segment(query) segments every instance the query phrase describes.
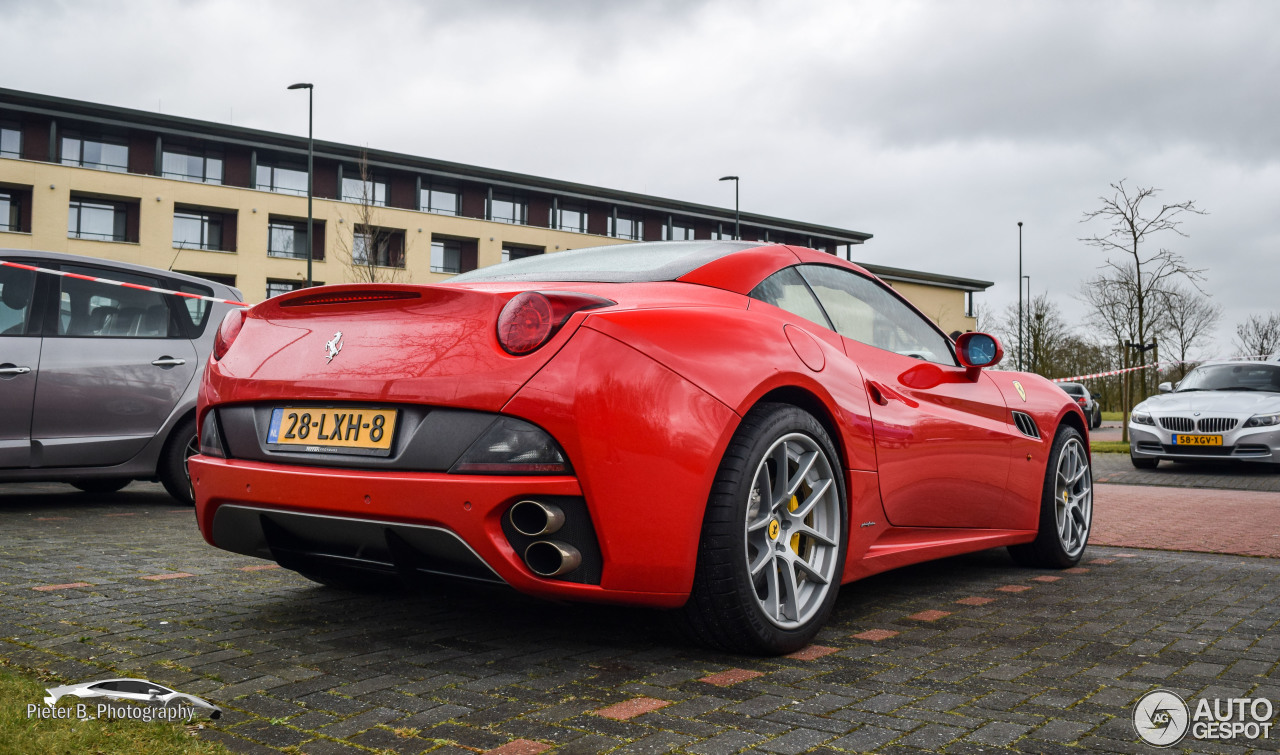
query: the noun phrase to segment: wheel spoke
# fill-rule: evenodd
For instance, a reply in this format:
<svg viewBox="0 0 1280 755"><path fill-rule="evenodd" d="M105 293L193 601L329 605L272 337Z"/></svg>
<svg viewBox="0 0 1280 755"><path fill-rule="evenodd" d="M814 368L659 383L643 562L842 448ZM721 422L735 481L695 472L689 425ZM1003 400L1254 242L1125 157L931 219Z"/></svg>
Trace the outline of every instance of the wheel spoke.
<svg viewBox="0 0 1280 755"><path fill-rule="evenodd" d="M789 480L784 497L788 499L795 494L813 466L819 454L815 451L804 456L799 459L797 471Z"/></svg>
<svg viewBox="0 0 1280 755"><path fill-rule="evenodd" d="M765 571L766 593L763 606L768 616L778 620L782 619L780 604L780 582L775 558L769 559L770 568Z"/></svg>
<svg viewBox="0 0 1280 755"><path fill-rule="evenodd" d="M760 571L770 564L774 559L774 555L770 547L759 548L757 559L749 565L749 572L753 578L759 575Z"/></svg>
<svg viewBox="0 0 1280 755"><path fill-rule="evenodd" d="M794 562L795 567L805 572L809 579L815 583L824 585L828 584L828 579L806 561L802 559L796 559Z"/></svg>
<svg viewBox="0 0 1280 755"><path fill-rule="evenodd" d="M775 465L773 476L773 483L770 489L772 494L772 501L774 506L778 506L784 497L784 490L787 478L788 462L787 445L785 441L777 444L772 451L772 455Z"/></svg>
<svg viewBox="0 0 1280 755"><path fill-rule="evenodd" d="M800 524L791 530L792 533L809 537L829 547L834 547L838 546L838 541L827 535L807 525Z"/></svg>
<svg viewBox="0 0 1280 755"><path fill-rule="evenodd" d="M833 482L831 479L826 479L817 484L795 512L790 512L792 518L798 521L803 521L814 509L830 488Z"/></svg>
<svg viewBox="0 0 1280 755"><path fill-rule="evenodd" d="M785 613L784 618L794 621L798 619L799 613L798 588L798 582L795 571L795 565L793 559L787 558L779 558L778 562L781 568L786 594L783 599L782 609Z"/></svg>

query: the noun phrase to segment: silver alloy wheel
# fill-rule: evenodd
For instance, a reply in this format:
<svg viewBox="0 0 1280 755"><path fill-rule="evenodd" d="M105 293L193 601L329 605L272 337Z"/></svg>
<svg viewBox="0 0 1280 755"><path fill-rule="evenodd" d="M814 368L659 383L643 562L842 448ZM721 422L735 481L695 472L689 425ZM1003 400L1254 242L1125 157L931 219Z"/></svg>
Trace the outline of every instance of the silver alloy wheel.
<svg viewBox="0 0 1280 755"><path fill-rule="evenodd" d="M1055 516L1060 544L1068 558L1077 558L1084 549L1091 526L1092 502L1092 478L1087 454L1079 437L1071 437L1063 447L1058 459L1054 485L1055 501Z"/></svg>
<svg viewBox="0 0 1280 755"><path fill-rule="evenodd" d="M841 515L838 488L829 459L814 439L802 433L790 433L776 440L765 454L754 475L745 516L746 563L759 606L770 622L784 629L793 629L806 623L819 611L828 592L838 586L839 576L835 572L841 545Z"/></svg>
<svg viewBox="0 0 1280 755"><path fill-rule="evenodd" d="M187 485L187 489L192 501L194 501L194 488L191 479L188 462L192 457L200 453L198 436L193 434L185 447L182 464L182 468Z"/></svg>

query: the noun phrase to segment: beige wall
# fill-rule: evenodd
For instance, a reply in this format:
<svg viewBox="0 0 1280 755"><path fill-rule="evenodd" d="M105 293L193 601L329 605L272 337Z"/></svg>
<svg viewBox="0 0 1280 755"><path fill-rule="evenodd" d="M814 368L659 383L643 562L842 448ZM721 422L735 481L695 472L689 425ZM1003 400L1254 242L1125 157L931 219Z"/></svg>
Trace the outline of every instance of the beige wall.
<svg viewBox="0 0 1280 755"><path fill-rule="evenodd" d="M176 270L232 275L249 302L265 299L267 279L305 281L306 260L267 257L269 218L274 215L298 219L306 218L306 198L237 187L200 184L145 175L117 173L42 162L0 158L0 182L32 187L32 229L30 234L0 232L0 248L8 247L72 253ZM620 239L392 208L373 209L375 225L404 230L406 268L395 278L401 282L430 283L449 279L450 275L430 272L430 245L432 233L478 241L478 264L483 267L500 262L503 243L546 248L548 252L613 243L628 243ZM67 236L68 208L72 192L139 201L139 241L135 243L74 239ZM325 260L313 262L313 280L332 284L356 280L345 261L359 206L328 199L314 199L314 219L324 222ZM236 252L220 252L173 248L173 216L175 204L219 210L237 215ZM962 290L895 281L891 284L946 331L974 329L975 320L964 315L964 294Z"/></svg>

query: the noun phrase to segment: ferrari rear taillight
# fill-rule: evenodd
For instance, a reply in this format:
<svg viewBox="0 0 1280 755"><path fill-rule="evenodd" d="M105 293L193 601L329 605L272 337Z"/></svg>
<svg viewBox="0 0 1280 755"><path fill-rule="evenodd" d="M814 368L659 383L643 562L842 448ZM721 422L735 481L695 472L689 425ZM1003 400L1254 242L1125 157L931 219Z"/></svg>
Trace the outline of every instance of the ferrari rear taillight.
<svg viewBox="0 0 1280 755"><path fill-rule="evenodd" d="M215 360L220 360L225 354L242 329L244 317L243 310L239 308L234 308L227 312L216 334L213 349L213 356Z"/></svg>
<svg viewBox="0 0 1280 755"><path fill-rule="evenodd" d="M497 335L499 343L507 353L518 356L533 352L549 341L571 315L579 311L612 305L617 302L588 294L556 292L522 292L511 299L502 309L497 322Z"/></svg>
<svg viewBox="0 0 1280 755"><path fill-rule="evenodd" d="M1087 399L1084 397L1076 397L1076 402L1082 406L1087 405Z"/></svg>

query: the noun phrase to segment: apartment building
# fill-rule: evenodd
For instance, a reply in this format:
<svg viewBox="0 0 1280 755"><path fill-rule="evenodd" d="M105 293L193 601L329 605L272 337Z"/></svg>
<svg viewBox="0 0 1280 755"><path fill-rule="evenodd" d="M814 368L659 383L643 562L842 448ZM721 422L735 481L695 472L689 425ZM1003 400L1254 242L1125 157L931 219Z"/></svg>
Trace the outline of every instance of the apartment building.
<svg viewBox="0 0 1280 755"><path fill-rule="evenodd" d="M734 210L319 140L314 143L312 233L307 245L307 138L0 88L0 247L68 252L171 269L238 286L252 302L306 285L308 255L314 284L371 280L428 283L507 259L596 245L637 241L734 238ZM948 331L973 329L973 295L991 282L867 264ZM741 238L806 246L856 261L856 248L872 237L862 232L744 212L740 218Z"/></svg>

